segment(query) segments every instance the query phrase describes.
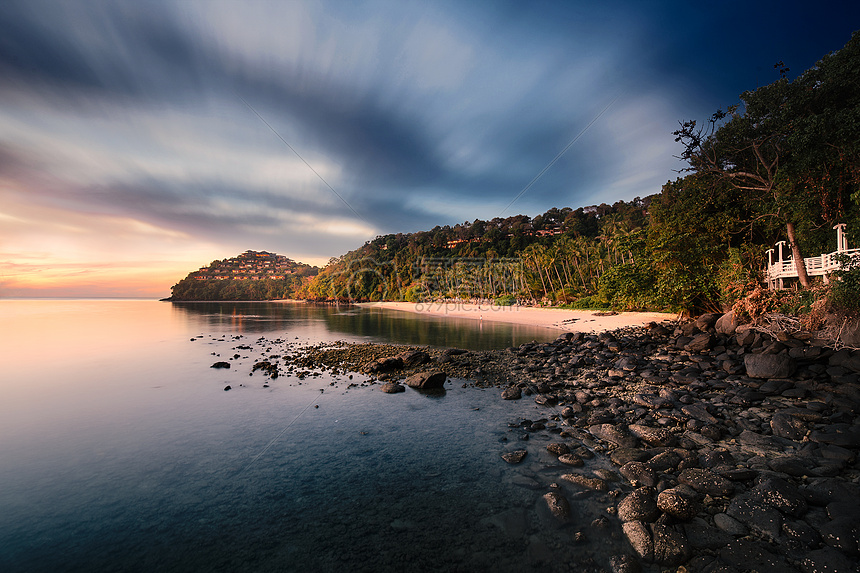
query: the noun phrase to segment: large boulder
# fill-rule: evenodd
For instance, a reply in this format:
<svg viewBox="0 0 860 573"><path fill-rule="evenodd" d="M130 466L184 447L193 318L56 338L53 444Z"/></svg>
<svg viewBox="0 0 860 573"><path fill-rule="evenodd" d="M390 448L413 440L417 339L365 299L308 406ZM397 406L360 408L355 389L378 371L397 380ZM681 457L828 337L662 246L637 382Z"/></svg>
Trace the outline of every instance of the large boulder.
<svg viewBox="0 0 860 573"><path fill-rule="evenodd" d="M719 318L715 324L716 333L730 336L734 334L740 324L741 324L740 319L732 310Z"/></svg>
<svg viewBox="0 0 860 573"><path fill-rule="evenodd" d="M786 354L745 354L744 360L747 376L754 378L789 378L794 372L796 365L794 360Z"/></svg>
<svg viewBox="0 0 860 573"><path fill-rule="evenodd" d="M434 389L443 388L447 377L445 373L441 371L429 371L415 374L406 378L405 383L408 386L419 389Z"/></svg>

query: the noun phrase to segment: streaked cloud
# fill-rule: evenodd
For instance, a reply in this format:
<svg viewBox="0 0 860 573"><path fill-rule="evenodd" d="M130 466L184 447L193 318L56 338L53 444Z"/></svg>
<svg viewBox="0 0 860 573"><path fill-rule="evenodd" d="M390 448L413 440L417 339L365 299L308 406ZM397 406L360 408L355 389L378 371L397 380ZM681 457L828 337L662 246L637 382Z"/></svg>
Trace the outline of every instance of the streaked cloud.
<svg viewBox="0 0 860 573"><path fill-rule="evenodd" d="M577 142L507 212L535 215L549 208L615 201L656 193L677 167L671 133L678 119L707 116L715 107L733 102L741 91L774 80L770 64L782 58L798 72L847 40L860 9L847 2L826 2L814 13L749 2L707 7L678 2L498 2L178 1L114 2L6 1L0 12L0 201L0 296L34 293L166 294L170 284L198 266L251 248L275 251L305 262L321 264L384 232L407 232L497 215L575 137ZM742 7L748 18L728 17Z"/></svg>

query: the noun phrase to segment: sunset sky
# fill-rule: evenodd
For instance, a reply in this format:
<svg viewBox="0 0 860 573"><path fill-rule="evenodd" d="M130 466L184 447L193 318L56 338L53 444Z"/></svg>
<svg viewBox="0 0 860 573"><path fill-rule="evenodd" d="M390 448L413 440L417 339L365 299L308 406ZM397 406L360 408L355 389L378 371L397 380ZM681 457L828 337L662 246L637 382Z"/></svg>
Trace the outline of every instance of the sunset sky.
<svg viewBox="0 0 860 573"><path fill-rule="evenodd" d="M737 102L739 93L778 79L773 63L783 60L794 76L843 45L860 25L860 1L708 2L590 1L544 2L276 1L265 2L161 0L132 2L5 0L0 7L0 297L59 296L167 296L171 285L199 266L249 250L267 250L319 266L379 235L522 213L534 216L552 207L576 207L654 194L677 174L679 149L671 133L681 119L706 119L715 109ZM567 151L510 207L511 201L569 144Z"/></svg>

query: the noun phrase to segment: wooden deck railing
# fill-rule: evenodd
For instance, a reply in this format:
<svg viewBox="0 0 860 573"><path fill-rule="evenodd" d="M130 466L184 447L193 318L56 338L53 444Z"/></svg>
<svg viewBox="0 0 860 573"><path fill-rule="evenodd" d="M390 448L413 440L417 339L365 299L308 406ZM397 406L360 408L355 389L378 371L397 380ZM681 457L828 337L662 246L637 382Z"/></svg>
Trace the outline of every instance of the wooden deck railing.
<svg viewBox="0 0 860 573"><path fill-rule="evenodd" d="M860 257L860 248L834 252L814 257L805 258L804 261L808 276L825 276L841 268L836 258L836 255L846 255L852 257ZM792 278L797 278L798 274L793 260L787 260L770 264L767 269L767 277L769 281L775 281L779 279Z"/></svg>

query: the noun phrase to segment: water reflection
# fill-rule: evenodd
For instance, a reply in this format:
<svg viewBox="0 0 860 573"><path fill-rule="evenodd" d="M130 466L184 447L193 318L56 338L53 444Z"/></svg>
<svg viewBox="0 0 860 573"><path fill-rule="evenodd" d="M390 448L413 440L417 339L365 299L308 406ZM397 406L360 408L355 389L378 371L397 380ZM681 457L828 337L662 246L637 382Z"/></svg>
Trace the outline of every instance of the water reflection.
<svg viewBox="0 0 860 573"><path fill-rule="evenodd" d="M173 311L202 330L221 330L250 334L282 331L295 336L317 340L341 338L351 341L366 341L415 345L458 347L476 350L498 349L516 345L533 340L545 341L555 339L557 332L549 328L445 317L419 315L401 311L344 305L338 306L288 303L243 302L187 303L172 302Z"/></svg>

